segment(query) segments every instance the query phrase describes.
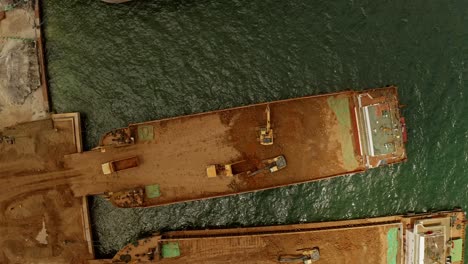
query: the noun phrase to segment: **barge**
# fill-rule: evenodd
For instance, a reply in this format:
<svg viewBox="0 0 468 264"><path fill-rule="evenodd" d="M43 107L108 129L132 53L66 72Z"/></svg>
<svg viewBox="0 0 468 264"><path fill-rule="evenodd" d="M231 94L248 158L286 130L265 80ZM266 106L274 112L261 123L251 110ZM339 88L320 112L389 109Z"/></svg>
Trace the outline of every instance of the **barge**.
<svg viewBox="0 0 468 264"><path fill-rule="evenodd" d="M243 263L260 263L264 264L285 263L324 263L415 264L443 263L448 264L462 264L464 260L465 213L458 210L433 213L403 215L364 219L265 227L256 227L210 230L178 231L158 234L139 240L124 247L111 259L90 261L89 264L112 263L116 264L131 263Z"/></svg>
<svg viewBox="0 0 468 264"><path fill-rule="evenodd" d="M76 196L103 194L117 207L149 207L237 194L314 181L363 172L369 169L406 160L405 142L406 136L406 127L400 114L397 87L389 87L360 91L349 91L291 99L135 124L106 133L101 139L98 147L91 151L66 156L66 166L78 171L88 179L93 179L92 184L73 184L72 188ZM103 171L103 165L130 158L138 159L138 166L123 170Z"/></svg>

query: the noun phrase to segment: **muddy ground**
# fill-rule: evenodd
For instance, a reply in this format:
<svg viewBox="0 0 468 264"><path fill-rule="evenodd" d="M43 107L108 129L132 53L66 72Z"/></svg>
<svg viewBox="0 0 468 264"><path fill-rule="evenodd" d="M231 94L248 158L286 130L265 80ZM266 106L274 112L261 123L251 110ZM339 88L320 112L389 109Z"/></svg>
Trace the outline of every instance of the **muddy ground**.
<svg viewBox="0 0 468 264"><path fill-rule="evenodd" d="M78 152L73 122L69 119L52 121L48 119L24 124L8 129L0 130L0 136L14 138L13 143L3 140L0 146L0 263L11 264L48 263L77 263L92 258L88 251L88 245L83 233L82 199L74 197L69 186L69 181L76 175L73 171L63 171L63 155Z"/></svg>

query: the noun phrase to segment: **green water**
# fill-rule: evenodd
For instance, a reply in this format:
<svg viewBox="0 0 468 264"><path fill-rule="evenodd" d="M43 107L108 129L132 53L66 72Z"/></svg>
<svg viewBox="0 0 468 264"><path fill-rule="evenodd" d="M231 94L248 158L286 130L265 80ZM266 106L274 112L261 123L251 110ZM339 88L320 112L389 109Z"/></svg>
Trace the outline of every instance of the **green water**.
<svg viewBox="0 0 468 264"><path fill-rule="evenodd" d="M48 66L53 109L58 112L80 111L84 117L85 145L89 148L95 145L103 132L131 123L261 102L336 91L377 87L392 84L399 86L401 100L407 107L403 110L409 129L408 163L372 170L367 173L239 196L151 209L117 209L98 197L92 201L92 213L97 253L101 256L110 256L127 243L155 231L217 227L250 226L381 216L416 211L450 209L458 205L468 210L468 85L467 81L468 27L468 3L462 0L440 1L402 1L319 1L291 0L287 1L141 0L122 5L107 5L95 0L44 0Z"/></svg>

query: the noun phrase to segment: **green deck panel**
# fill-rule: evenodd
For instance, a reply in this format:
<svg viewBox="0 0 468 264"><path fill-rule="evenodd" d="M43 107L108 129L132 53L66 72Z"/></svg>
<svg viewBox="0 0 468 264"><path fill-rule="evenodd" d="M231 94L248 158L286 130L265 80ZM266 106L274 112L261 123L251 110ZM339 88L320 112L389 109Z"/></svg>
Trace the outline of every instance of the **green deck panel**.
<svg viewBox="0 0 468 264"><path fill-rule="evenodd" d="M398 248L399 243L398 238L398 233L399 229L395 227L388 230L387 235L387 264L397 264Z"/></svg>
<svg viewBox="0 0 468 264"><path fill-rule="evenodd" d="M453 247L450 252L451 258L452 258L452 262L457 262L462 260L463 244L463 240L464 239L461 238L453 240Z"/></svg>
<svg viewBox="0 0 468 264"><path fill-rule="evenodd" d="M149 141L153 140L154 136L154 127L151 125L140 125L137 130L138 132L138 140L143 141Z"/></svg>
<svg viewBox="0 0 468 264"><path fill-rule="evenodd" d="M179 243L177 242L169 242L162 245L162 258L170 258L179 257L180 255Z"/></svg>
<svg viewBox="0 0 468 264"><path fill-rule="evenodd" d="M2 11L8 12L6 11L10 11L16 8L15 7L15 6L11 4L8 4L4 6L4 10Z"/></svg>
<svg viewBox="0 0 468 264"><path fill-rule="evenodd" d="M352 125L350 109L349 102L349 98L340 96L333 96L326 99L329 106L333 111L338 121L339 127L339 131L341 142L342 153L344 165L345 168L350 171L354 171L359 165L356 159L355 154L353 143L353 134L349 132L353 130Z"/></svg>
<svg viewBox="0 0 468 264"><path fill-rule="evenodd" d="M150 199L159 197L160 195L160 186L157 184L153 184L155 185L149 185L145 186L145 191L146 197Z"/></svg>

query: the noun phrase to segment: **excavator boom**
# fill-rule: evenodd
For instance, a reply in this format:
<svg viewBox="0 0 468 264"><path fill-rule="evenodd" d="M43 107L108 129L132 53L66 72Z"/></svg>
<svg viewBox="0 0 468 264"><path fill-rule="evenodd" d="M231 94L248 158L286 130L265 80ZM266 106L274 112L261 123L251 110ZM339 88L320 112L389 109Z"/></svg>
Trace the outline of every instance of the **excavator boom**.
<svg viewBox="0 0 468 264"><path fill-rule="evenodd" d="M271 128L270 119L270 109L268 104L266 110L267 123L266 130L267 134L269 133Z"/></svg>
<svg viewBox="0 0 468 264"><path fill-rule="evenodd" d="M265 111L267 122L266 127L264 127L260 128L260 143L263 145L272 145L273 143L273 131L271 128L270 113L270 109L268 104Z"/></svg>

